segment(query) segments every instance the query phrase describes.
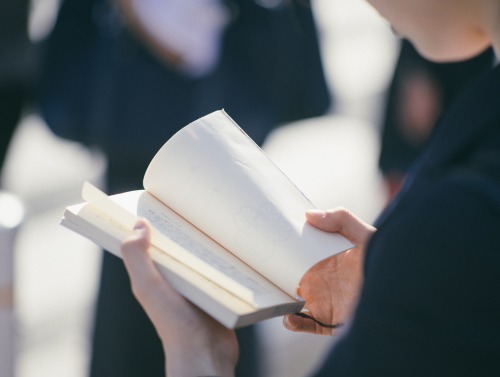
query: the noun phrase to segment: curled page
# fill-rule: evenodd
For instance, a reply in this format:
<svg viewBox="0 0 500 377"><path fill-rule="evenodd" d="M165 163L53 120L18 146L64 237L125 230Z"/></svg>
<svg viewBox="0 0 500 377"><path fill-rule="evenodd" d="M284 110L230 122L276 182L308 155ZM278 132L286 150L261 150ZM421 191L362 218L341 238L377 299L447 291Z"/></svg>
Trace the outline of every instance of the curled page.
<svg viewBox="0 0 500 377"><path fill-rule="evenodd" d="M354 247L349 241L340 235L321 231L305 223L305 211L315 207L302 193L224 111L220 110L198 119L182 129L166 142L150 163L144 179L144 188L151 194L270 280L290 295L294 296L296 288L303 274L316 263L332 255Z"/></svg>

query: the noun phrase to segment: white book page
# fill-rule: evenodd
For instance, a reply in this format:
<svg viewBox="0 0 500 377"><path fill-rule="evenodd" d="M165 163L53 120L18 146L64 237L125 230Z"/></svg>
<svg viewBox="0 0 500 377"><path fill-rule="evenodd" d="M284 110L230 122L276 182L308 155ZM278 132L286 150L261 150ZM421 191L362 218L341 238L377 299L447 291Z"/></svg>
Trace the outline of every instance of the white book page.
<svg viewBox="0 0 500 377"><path fill-rule="evenodd" d="M271 317L275 310L279 312L284 309L287 313L294 311L294 305L291 301L283 305L273 306L270 315L265 315L270 309L259 309L211 281L153 246L150 250L150 254L160 272L171 285L186 298L229 328L239 325L240 321L246 322L254 318L253 322ZM95 222L99 214L98 209L87 202L80 205L66 207L65 215L61 220L60 224L86 237L117 256L121 257L120 244L124 236L124 229L117 229L117 224L108 224L116 231L110 231L105 219L101 217ZM295 303L296 311L300 311L299 303ZM264 310L263 317L258 313ZM83 210L85 214L81 216Z"/></svg>
<svg viewBox="0 0 500 377"><path fill-rule="evenodd" d="M293 296L300 279L309 268L321 260L351 247L351 243L341 236L320 231L305 223L305 211L315 207L224 111L216 111L192 123L175 134L160 150L150 164L144 178L145 189L234 254L264 275L289 294Z"/></svg>
<svg viewBox="0 0 500 377"><path fill-rule="evenodd" d="M78 207L78 216L99 227L104 229L116 239L121 239L131 231L139 216L145 218L152 224L151 244L186 266L244 300L256 308L266 307L291 302L292 298L265 279L258 273L191 224L161 203L147 192L141 190L115 195L109 197L88 182L83 187L82 195L89 203L83 207ZM71 211L66 211L66 216L72 215Z"/></svg>

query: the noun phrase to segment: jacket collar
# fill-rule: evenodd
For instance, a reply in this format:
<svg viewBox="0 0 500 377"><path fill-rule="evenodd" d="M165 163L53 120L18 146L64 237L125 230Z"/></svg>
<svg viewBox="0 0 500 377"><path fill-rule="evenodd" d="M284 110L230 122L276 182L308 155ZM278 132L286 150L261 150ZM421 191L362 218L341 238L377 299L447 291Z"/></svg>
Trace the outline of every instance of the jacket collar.
<svg viewBox="0 0 500 377"><path fill-rule="evenodd" d="M473 148L491 129L500 127L500 64L476 81L454 101L444 116L439 120L427 145L418 159L408 173L405 183L400 192L382 213L376 221L375 226L380 227L387 217L394 210L401 199L421 175L437 170L466 153L468 148Z"/></svg>
<svg viewBox="0 0 500 377"><path fill-rule="evenodd" d="M421 168L428 167L436 167L445 165L464 153L469 148L473 147L492 128L500 127L500 65L497 65L494 69L476 81L472 86L462 93L436 125L436 129L421 156L419 164Z"/></svg>

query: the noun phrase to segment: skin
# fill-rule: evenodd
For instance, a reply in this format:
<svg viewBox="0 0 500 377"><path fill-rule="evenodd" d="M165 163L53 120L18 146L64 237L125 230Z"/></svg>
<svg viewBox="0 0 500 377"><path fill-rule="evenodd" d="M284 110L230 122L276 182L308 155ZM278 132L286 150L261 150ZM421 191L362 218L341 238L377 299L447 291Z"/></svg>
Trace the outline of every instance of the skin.
<svg viewBox="0 0 500 377"><path fill-rule="evenodd" d="M350 316L359 293L362 281L362 269L365 247L371 235L375 232L375 228L362 221L345 209L339 208L334 210L324 211L310 211L306 213L306 221L321 230L328 232L339 232L351 241L356 247L346 252L331 257L312 267L301 280L297 292L306 302L305 309L309 310L309 315L324 323L333 324L342 323ZM285 327L290 330L326 335L332 335L337 331L322 327L313 321L293 315L286 315L283 322Z"/></svg>
<svg viewBox="0 0 500 377"><path fill-rule="evenodd" d="M134 231L122 244L123 258L131 278L132 286L135 295L153 322L160 337L167 357L166 373L171 377L214 376L233 376L238 356L238 346L234 333L221 326L178 295L158 273L148 255L149 241L149 225L141 219ZM469 58L491 45L500 53L500 0L368 0L391 25L396 32L412 41L423 56L435 61L454 61ZM340 232L355 244L357 248L330 258L313 267L301 280L298 292L306 301L310 314L322 322L335 323L348 320L357 301L362 280L362 265L365 246L375 229L344 209L326 211L311 211L306 214L307 222L327 232ZM332 332L316 325L312 321L291 315L284 318L284 326L293 331L301 331L319 334L331 334Z"/></svg>
<svg viewBox="0 0 500 377"><path fill-rule="evenodd" d="M498 22L500 16L498 8L500 4L495 0L483 0L477 1L471 0L367 0L392 26L393 30L399 35L410 39L422 55L430 60L437 61L457 61L466 59L478 54L491 44L493 34L498 34Z"/></svg>
<svg viewBox="0 0 500 377"><path fill-rule="evenodd" d="M148 251L150 244L150 227L146 220L140 220L136 225L134 231L123 241L121 249L123 259L131 280L132 291L153 323L163 345L166 359L166 375L179 377L206 376L233 376L234 370L238 357L238 346L234 332L225 328L191 304L172 289L159 273L149 256ZM306 220L312 225L324 231L342 233L357 247L344 253L330 257L316 265L303 276L297 292L308 302L306 307L312 316L325 323L336 323L345 321L350 314L358 296L362 280L362 263L365 244L376 229L365 223L343 208L326 211L309 211L306 215ZM293 331L310 332L318 334L331 335L333 331L316 325L310 320L291 315L284 317L284 326Z"/></svg>
<svg viewBox="0 0 500 377"><path fill-rule="evenodd" d="M153 323L162 343L164 351L168 357L166 365L166 375L179 377L206 376L232 376L238 357L238 345L234 331L229 330L195 307L173 290L160 274L151 260L147 251L150 245L150 225L144 220L140 220L136 225L134 231L122 243L121 251L126 268L130 276L132 291Z"/></svg>

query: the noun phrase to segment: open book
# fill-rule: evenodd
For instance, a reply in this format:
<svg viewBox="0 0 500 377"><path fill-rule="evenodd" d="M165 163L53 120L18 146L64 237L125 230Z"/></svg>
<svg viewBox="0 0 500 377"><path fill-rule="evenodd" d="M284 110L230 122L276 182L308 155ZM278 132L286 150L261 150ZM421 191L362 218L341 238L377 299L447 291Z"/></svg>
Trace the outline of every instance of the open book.
<svg viewBox="0 0 500 377"><path fill-rule="evenodd" d="M61 221L62 225L88 238L115 255L120 256L120 243L132 229L138 217L146 218L152 226L151 255L161 273L178 292L228 328L242 327L268 318L300 311L305 303L296 297L295 291L304 273L316 263L332 255L350 249L353 245L341 235L321 231L305 223L305 211L315 207L224 111L220 110L198 119L179 131L163 145L151 162L145 174L143 185L145 189L108 196L89 183L84 183L82 195L85 202L67 207Z"/></svg>

